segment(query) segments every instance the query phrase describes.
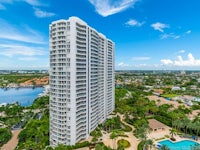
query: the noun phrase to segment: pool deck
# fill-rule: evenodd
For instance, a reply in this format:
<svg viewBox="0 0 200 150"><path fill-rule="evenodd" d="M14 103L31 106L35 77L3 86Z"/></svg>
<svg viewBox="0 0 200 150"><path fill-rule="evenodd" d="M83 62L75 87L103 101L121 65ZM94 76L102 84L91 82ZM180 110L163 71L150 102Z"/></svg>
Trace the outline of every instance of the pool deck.
<svg viewBox="0 0 200 150"><path fill-rule="evenodd" d="M167 140L169 140L173 143L174 143L186 140L192 141L197 143L200 144L200 140L194 140L190 138L184 138L179 136L175 136L173 137L177 140L175 141L171 141L170 138L166 138L161 140L155 141L154 142L155 145L158 145L159 143L159 142Z"/></svg>
<svg viewBox="0 0 200 150"><path fill-rule="evenodd" d="M169 130L172 128L168 127L165 131L154 132L150 132L147 136L148 138L153 140L155 145L158 145L158 143L165 140L170 140L171 142L170 138L165 137L167 136L171 137L170 132ZM177 140L175 141L171 141L174 143L179 142L185 140L189 140L197 143L200 144L200 137L199 139L198 137L199 141L198 139L197 141L192 139L193 138L188 138L180 137L179 135L175 135L174 138Z"/></svg>

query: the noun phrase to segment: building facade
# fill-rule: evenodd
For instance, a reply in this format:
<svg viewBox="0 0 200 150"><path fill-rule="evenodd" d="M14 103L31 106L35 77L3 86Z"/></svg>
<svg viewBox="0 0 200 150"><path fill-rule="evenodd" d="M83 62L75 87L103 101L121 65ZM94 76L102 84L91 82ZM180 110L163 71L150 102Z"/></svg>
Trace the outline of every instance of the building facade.
<svg viewBox="0 0 200 150"><path fill-rule="evenodd" d="M90 133L96 128L98 124L103 122L114 109L114 43L110 40L106 38L103 34L99 33L94 29L89 26L83 21L76 17L71 17L67 20L60 20L52 22L49 27L50 35L50 109L50 145L55 146L59 144L73 145L83 139L87 139Z"/></svg>

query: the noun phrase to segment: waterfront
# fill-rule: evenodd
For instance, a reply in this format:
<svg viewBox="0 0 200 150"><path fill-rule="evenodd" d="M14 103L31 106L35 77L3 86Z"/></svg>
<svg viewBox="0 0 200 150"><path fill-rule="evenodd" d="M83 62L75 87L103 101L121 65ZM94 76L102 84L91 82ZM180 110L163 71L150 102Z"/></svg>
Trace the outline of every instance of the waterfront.
<svg viewBox="0 0 200 150"><path fill-rule="evenodd" d="M38 95L44 91L44 88L42 87L38 87L34 88L5 88L7 89L3 88L0 88L0 104L5 103L10 103L8 104L12 103L17 102L21 105L24 106L30 106L34 100L38 97Z"/></svg>

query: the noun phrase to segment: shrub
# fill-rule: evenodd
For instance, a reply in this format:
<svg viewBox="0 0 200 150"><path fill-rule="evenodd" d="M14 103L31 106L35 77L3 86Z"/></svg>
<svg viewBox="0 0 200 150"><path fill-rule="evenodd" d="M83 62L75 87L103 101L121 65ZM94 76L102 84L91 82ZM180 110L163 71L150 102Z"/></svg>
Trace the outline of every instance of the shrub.
<svg viewBox="0 0 200 150"><path fill-rule="evenodd" d="M124 139L122 139L117 142L117 143L119 147L122 146L125 148L126 148L130 147L130 143L126 140Z"/></svg>
<svg viewBox="0 0 200 150"><path fill-rule="evenodd" d="M5 128L1 128L0 131L0 145L2 145L6 143L7 143L7 142L11 137L12 136L11 132L7 129Z"/></svg>
<svg viewBox="0 0 200 150"><path fill-rule="evenodd" d="M142 140L138 145L137 149L139 150L143 150L143 148L144 142Z"/></svg>
<svg viewBox="0 0 200 150"><path fill-rule="evenodd" d="M131 132L132 130L133 129L129 126L124 124L122 124L123 128L122 127L123 131L127 132Z"/></svg>
<svg viewBox="0 0 200 150"><path fill-rule="evenodd" d="M165 135L165 138L169 138L170 136L169 135Z"/></svg>
<svg viewBox="0 0 200 150"><path fill-rule="evenodd" d="M78 143L74 146L72 147L76 149L79 148L88 147L90 144L88 141L84 141L86 142Z"/></svg>

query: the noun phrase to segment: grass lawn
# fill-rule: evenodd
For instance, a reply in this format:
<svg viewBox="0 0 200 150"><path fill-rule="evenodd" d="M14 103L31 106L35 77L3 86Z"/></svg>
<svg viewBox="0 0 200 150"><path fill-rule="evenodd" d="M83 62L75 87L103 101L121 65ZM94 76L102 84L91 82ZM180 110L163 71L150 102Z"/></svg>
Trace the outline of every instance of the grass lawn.
<svg viewBox="0 0 200 150"><path fill-rule="evenodd" d="M174 94L162 94L161 96L167 98L171 98L169 99L176 97L180 95Z"/></svg>
<svg viewBox="0 0 200 150"><path fill-rule="evenodd" d="M119 147L120 145L124 147L125 148L126 148L130 147L130 143L126 140L123 139L119 140L117 143Z"/></svg>

